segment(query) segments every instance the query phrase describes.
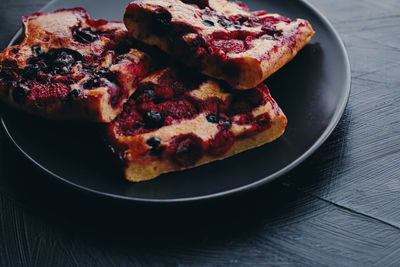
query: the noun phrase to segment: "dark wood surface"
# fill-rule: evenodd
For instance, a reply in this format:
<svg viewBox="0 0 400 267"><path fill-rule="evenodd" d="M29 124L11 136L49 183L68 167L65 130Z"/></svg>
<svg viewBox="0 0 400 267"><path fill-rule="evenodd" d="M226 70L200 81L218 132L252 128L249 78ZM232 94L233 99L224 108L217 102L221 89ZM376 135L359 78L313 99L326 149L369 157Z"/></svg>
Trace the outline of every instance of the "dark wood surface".
<svg viewBox="0 0 400 267"><path fill-rule="evenodd" d="M201 203L163 206L131 204L95 198L61 185L45 175L21 156L7 140L4 133L0 132L0 266L120 266L143 265L276 265L387 266L400 265L400 23L400 0L335 0L309 0L312 4L325 14L341 35L349 52L352 69L352 92L343 118L330 138L309 160L278 181L248 193L221 200ZM20 26L20 16L39 10L47 0L1 0L0 5L0 49L4 48Z"/></svg>

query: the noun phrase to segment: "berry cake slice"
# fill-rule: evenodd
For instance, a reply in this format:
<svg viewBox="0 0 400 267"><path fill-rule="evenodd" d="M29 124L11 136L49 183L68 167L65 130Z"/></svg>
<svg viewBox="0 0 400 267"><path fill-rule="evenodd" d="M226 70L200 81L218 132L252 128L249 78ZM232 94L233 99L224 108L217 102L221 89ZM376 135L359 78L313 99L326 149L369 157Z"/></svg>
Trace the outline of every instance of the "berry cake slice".
<svg viewBox="0 0 400 267"><path fill-rule="evenodd" d="M247 6L239 2L231 2L227 0L136 0L127 6L124 17L124 21L130 34L135 38L147 44L156 46L187 64L214 78L225 80L235 89L246 89L253 88L279 69L294 57L300 49L308 43L314 32L308 21L301 19L292 21L288 18L262 11L250 12Z"/></svg>
<svg viewBox="0 0 400 267"><path fill-rule="evenodd" d="M30 16L23 17L24 33L24 38L21 44L5 49L0 55L0 98L13 106L34 114L54 119L71 119L88 120L102 122L110 122L122 111L123 105L136 88L137 80L148 73L149 57L144 53L134 49L129 49L129 40L125 26L122 22L108 22L104 20L91 20L84 9L77 8L59 10L52 13L36 13Z"/></svg>
<svg viewBox="0 0 400 267"><path fill-rule="evenodd" d="M136 91L124 106L124 110L108 128L108 132L111 147L124 163L126 179L137 182L151 179L163 173L195 167L218 159L222 159L272 141L282 135L287 123L286 117L271 96L266 85L262 83L253 89L243 91L229 89L214 80L198 74L191 73L171 67L167 67L154 73L140 81Z"/></svg>

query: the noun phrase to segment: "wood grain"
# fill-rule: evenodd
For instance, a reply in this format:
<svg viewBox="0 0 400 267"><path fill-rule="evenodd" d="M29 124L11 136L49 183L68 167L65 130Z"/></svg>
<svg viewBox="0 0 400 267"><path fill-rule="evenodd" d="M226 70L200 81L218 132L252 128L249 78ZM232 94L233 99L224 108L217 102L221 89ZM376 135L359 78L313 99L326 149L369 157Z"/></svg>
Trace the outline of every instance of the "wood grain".
<svg viewBox="0 0 400 267"><path fill-rule="evenodd" d="M352 68L352 92L345 114L333 134L314 156L276 183L234 198L191 205L157 206L130 204L94 198L59 184L42 173L15 151L6 139L3 132L0 136L0 266L47 266L224 265L373 266L397 266L400 262L400 107L400 27L400 2L396 0L373 1L369 0L347 1L309 0L328 17L343 38L350 56ZM38 10L47 1L41 0L1 0L0 5L1 14L0 19L0 48L4 48L12 36L20 26L20 17Z"/></svg>
<svg viewBox="0 0 400 267"><path fill-rule="evenodd" d="M316 179L297 179L298 175L288 183L312 194L330 201L339 205L348 207L361 213L378 218L400 228L400 183L399 175L400 155L400 93L399 89L400 59L399 37L400 13L400 1L336 1L336 8L320 5L321 10L330 18L336 28L343 37L350 56L352 68L352 91L346 111L341 123L336 130L334 135L314 158L321 158L322 162L312 161L313 167L317 172L311 175ZM322 156L331 153L330 157Z"/></svg>

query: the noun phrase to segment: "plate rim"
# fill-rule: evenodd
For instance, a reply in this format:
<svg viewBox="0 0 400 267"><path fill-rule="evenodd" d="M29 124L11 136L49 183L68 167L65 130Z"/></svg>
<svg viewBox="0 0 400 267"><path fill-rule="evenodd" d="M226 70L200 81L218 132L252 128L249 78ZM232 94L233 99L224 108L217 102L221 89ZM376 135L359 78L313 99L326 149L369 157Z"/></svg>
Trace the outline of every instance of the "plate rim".
<svg viewBox="0 0 400 267"><path fill-rule="evenodd" d="M100 191L78 184L62 177L54 173L35 160L17 144L8 129L2 114L0 114L0 119L1 125L9 140L17 149L23 155L38 167L43 172L56 178L59 182L67 185L71 188L76 189L88 194L92 194L109 198L116 200L124 200L145 203L181 203L205 201L206 200L224 198L239 193L252 190L271 182L284 175L298 166L313 154L325 142L335 129L343 115L349 100L351 89L351 84L352 80L351 73L351 67L348 52L341 37L327 17L311 4L305 0L297 1L306 8L310 10L327 26L339 43L339 48L342 52L344 56L344 60L346 77L344 95L331 120L324 131L310 148L309 148L295 160L280 170L259 180L242 186L216 193L208 194L199 196L167 199L159 198L154 198L132 197L119 195ZM20 28L11 39L7 46L11 46L19 37L22 33L22 28ZM58 0L52 0L40 9L38 12L42 12Z"/></svg>

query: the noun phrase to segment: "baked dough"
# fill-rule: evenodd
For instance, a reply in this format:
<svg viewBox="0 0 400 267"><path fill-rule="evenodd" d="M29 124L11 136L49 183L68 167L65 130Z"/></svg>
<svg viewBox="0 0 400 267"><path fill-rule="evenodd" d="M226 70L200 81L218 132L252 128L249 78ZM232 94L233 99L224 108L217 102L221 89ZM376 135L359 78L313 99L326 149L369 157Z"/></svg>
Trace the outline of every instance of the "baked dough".
<svg viewBox="0 0 400 267"><path fill-rule="evenodd" d="M308 43L314 32L308 21L301 19L292 21L288 18L262 11L250 12L245 4L238 2L231 2L227 0L136 0L127 6L124 17L125 25L133 37L149 45L155 45L175 58L211 77L224 80L237 89L247 89L255 87L293 58L301 48Z"/></svg>
<svg viewBox="0 0 400 267"><path fill-rule="evenodd" d="M0 54L0 98L11 105L34 114L53 119L71 119L110 122L122 111L123 104L135 90L137 80L148 73L149 57L143 52L130 48L131 45L123 22L110 22L90 19L85 10L81 8L59 10L52 13L36 13L30 16L23 17L24 33L24 38L21 44L7 48Z"/></svg>
<svg viewBox="0 0 400 267"><path fill-rule="evenodd" d="M256 88L244 91L233 90L210 78L179 69L168 67L150 75L140 82L136 91L126 104L123 113L107 128L111 147L124 163L124 171L127 179L136 182L152 179L164 173L192 168L213 161L225 158L246 150L271 142L283 134L287 121L285 115L272 98L266 85L261 83Z"/></svg>

